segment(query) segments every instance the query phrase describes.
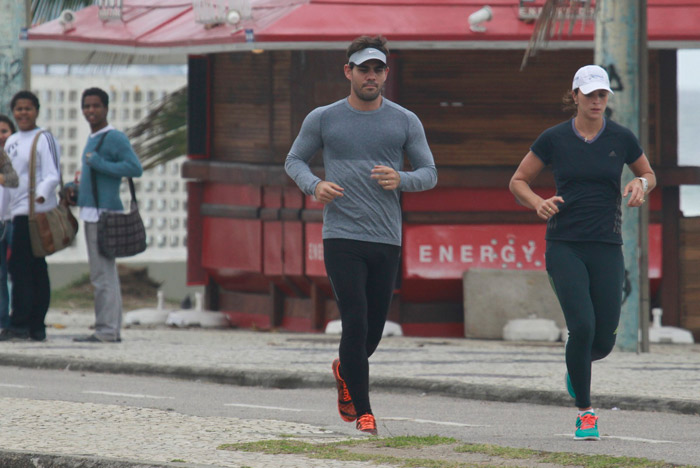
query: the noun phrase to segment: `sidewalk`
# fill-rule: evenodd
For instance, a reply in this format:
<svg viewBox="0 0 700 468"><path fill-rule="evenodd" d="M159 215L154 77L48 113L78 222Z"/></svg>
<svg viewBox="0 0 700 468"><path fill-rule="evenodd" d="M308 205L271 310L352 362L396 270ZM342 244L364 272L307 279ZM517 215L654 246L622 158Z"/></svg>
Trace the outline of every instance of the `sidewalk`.
<svg viewBox="0 0 700 468"><path fill-rule="evenodd" d="M0 343L0 365L132 374L188 379L198 379L222 383L284 388L334 387L329 363L337 356L339 335L264 332L230 329L131 328L123 330L123 342L106 344L74 343L72 338L89 332L88 328L93 322L93 314L84 312L61 312L51 310L47 317L47 342L18 342ZM570 406L572 402L564 387L564 344L475 340L443 338L386 337L370 361L371 382L374 389L415 391L474 399ZM592 392L595 407L700 414L700 345L657 344L651 346L651 352L640 354L615 351L604 360L594 363Z"/></svg>

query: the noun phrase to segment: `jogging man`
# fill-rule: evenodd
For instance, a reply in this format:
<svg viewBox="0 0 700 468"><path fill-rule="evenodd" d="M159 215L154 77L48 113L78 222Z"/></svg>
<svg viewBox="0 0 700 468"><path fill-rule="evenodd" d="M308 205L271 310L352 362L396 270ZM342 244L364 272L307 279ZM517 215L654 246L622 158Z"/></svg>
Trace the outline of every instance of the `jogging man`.
<svg viewBox="0 0 700 468"><path fill-rule="evenodd" d="M381 338L395 283L401 248L401 191L423 191L433 188L437 182L437 171L421 123L416 115L381 96L388 73L386 38L363 36L354 40L347 49L348 63L344 65L345 76L350 82L350 96L332 104L314 109L306 118L285 162L286 171L304 193L311 195L324 204L323 242L325 267L340 311L342 327L339 355L332 366L338 389L338 408L343 421L355 422L358 430L374 435L378 432L369 399L369 358L375 351ZM311 173L309 162L320 148L323 152L325 181ZM413 171L403 171L404 155L408 158Z"/></svg>

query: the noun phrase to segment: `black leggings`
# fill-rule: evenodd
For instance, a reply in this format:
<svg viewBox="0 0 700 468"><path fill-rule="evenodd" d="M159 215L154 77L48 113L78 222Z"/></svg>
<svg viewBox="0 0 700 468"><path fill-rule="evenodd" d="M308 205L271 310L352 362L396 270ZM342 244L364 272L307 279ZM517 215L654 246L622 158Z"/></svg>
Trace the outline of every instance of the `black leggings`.
<svg viewBox="0 0 700 468"><path fill-rule="evenodd" d="M346 382L358 416L371 412L369 397L369 368L368 359L375 351L381 339L394 287L399 264L400 246L344 239L324 239L324 262L339 309L342 323L342 334L339 349L339 357L341 365L341 375Z"/></svg>
<svg viewBox="0 0 700 468"><path fill-rule="evenodd" d="M566 347L566 365L576 397L576 407L587 408L591 406L590 390L592 361L599 360L606 356L613 350L620 316L624 275L624 261L620 245L597 242L579 242L547 241L546 254L546 266L553 286L564 313L569 335Z"/></svg>

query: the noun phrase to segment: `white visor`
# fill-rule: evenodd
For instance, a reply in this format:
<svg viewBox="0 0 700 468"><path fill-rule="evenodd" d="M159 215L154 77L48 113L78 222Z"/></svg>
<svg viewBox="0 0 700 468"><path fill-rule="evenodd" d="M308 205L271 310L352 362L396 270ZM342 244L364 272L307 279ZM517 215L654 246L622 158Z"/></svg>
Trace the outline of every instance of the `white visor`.
<svg viewBox="0 0 700 468"><path fill-rule="evenodd" d="M349 59L349 63L354 63L355 65L359 65L369 60L378 60L386 65L386 55L378 49L372 48L366 48L358 51L352 54Z"/></svg>

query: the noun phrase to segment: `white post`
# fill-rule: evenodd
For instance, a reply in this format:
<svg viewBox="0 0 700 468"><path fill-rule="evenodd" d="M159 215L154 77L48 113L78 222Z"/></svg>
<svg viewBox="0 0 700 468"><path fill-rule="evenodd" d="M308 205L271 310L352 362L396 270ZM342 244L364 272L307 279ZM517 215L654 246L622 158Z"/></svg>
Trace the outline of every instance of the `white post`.
<svg viewBox="0 0 700 468"><path fill-rule="evenodd" d="M646 29L646 0L600 0L596 20L595 43L595 63L603 67L608 71L615 94L608 103L612 113L611 118L634 132L643 144L646 127L646 102L641 103L646 79L641 78L647 73L646 58L646 30L640 31L640 24ZM620 350L637 352L639 348L640 315L648 313L648 300L642 298L643 284L648 281L646 251L639 246L645 246L648 226L646 214L647 204L642 209L626 207L627 200L622 200L622 231L627 287L623 296L624 300L617 338L617 346ZM635 176L626 166L622 178L622 188Z"/></svg>

